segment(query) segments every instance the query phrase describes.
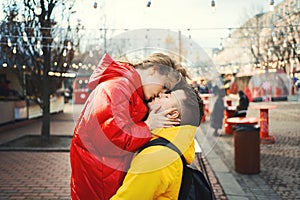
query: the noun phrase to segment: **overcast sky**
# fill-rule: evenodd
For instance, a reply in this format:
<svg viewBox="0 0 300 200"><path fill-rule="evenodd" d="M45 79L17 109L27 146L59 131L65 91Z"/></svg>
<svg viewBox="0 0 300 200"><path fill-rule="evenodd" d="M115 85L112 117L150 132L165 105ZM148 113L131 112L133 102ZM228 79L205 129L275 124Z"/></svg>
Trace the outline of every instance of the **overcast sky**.
<svg viewBox="0 0 300 200"><path fill-rule="evenodd" d="M126 29L153 28L159 28L177 30L182 30L182 34L189 34L201 46L205 49L214 47L217 48L222 38L228 37L229 29L237 28L244 23L247 19L260 11L265 12L269 12L269 0L216 0L216 12L213 13L210 6L211 0L151 0L151 7L146 7L148 0L91 0L80 0L76 2L77 12L86 27L92 29L97 29L100 27L101 9L106 13L107 28ZM94 10L93 5L97 1L98 8ZM283 0L275 0L275 5ZM190 31L185 30L190 29Z"/></svg>
<svg viewBox="0 0 300 200"><path fill-rule="evenodd" d="M170 29L176 31L181 30L182 34L189 36L199 44L204 49L216 48L220 45L221 38L225 38L228 36L230 27L233 30L243 24L250 17L259 12L269 12L269 0L215 0L216 4L216 13L211 12L211 0L151 0L151 7L146 7L148 0L75 0L76 15L71 17L76 21L80 19L86 28L92 30L98 30L104 24L101 24L101 16L105 15L106 19L106 28L111 29L128 29L130 30L144 28L153 28ZM97 9L93 9L94 1L98 5ZM2 0L1 4L5 2L13 2L10 0ZM275 0L276 5L284 0ZM4 13L0 12L0 18L2 18Z"/></svg>

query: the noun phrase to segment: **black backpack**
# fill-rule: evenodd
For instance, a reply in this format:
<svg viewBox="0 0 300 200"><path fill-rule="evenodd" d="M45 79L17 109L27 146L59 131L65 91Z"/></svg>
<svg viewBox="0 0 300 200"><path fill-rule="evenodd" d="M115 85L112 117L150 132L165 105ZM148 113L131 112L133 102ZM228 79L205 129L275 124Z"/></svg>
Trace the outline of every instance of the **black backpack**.
<svg viewBox="0 0 300 200"><path fill-rule="evenodd" d="M139 152L148 147L158 145L165 146L175 151L179 154L183 164L183 173L180 191L179 194L179 200L213 200L213 193L210 185L204 176L202 172L187 165L185 159L179 149L169 141L166 139L162 138L158 138L151 141L142 147L139 151Z"/></svg>

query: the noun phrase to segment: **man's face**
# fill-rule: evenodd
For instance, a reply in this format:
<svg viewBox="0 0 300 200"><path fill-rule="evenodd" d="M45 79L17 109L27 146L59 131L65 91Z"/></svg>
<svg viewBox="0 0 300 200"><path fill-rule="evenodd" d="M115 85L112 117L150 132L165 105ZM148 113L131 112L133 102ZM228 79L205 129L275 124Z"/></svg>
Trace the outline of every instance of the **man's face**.
<svg viewBox="0 0 300 200"><path fill-rule="evenodd" d="M151 102L148 103L149 109L150 111L155 109L159 107L160 105L160 109L158 110L165 110L171 108L177 107L178 104L177 99L174 94L170 93L164 94L166 93L160 93L158 97L154 98Z"/></svg>

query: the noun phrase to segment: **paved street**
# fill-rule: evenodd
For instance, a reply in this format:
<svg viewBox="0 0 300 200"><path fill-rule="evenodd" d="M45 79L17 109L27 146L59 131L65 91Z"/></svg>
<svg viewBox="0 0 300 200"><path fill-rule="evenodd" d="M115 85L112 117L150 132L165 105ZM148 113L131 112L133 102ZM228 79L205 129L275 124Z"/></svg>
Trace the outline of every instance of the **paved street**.
<svg viewBox="0 0 300 200"><path fill-rule="evenodd" d="M200 126L197 138L206 157L205 160L206 166L216 193L218 199L291 199L300 199L300 188L299 184L300 180L299 164L300 150L299 144L300 132L299 126L300 114L300 102L271 102L279 107L269 111L270 134L275 137L275 144L267 145L260 145L261 150L260 173L255 175L246 175L235 172L234 167L234 147L232 135L227 135L220 137L215 137L211 135L208 120ZM41 152L19 151L0 151L0 199L69 199L69 178L71 173L68 152ZM64 113L52 115L51 130L51 134L58 135L71 135L81 106L75 106L67 104ZM31 134L39 134L41 126L40 119L27 122L19 122L11 126L0 127L0 143L6 142L22 135ZM258 110L250 109L247 116L257 117L260 115Z"/></svg>
<svg viewBox="0 0 300 200"><path fill-rule="evenodd" d="M213 170L221 184L226 194L228 199L285 199L300 199L300 173L299 169L300 163L300 130L299 126L300 116L300 102L271 102L269 103L278 107L269 111L269 134L275 136L275 144L260 144L260 173L255 175L246 175L235 172L234 167L234 137L231 135L224 135L221 137L213 137L209 128L209 122L206 122L201 125L202 130L198 137L206 154L208 160ZM247 116L252 117L259 117L259 111L251 109L251 105L260 105L265 103L251 103Z"/></svg>
<svg viewBox="0 0 300 200"><path fill-rule="evenodd" d="M0 199L31 199L70 199L70 186L69 188L71 170L69 160L69 152L48 152L4 151L0 151ZM56 135L72 135L75 122L78 116L78 113L82 106L73 106L66 103L64 113L60 113L51 115L51 134ZM10 126L0 127L0 143L3 143L26 134L35 135L40 134L41 126L41 121L38 119L27 122L19 122L14 126L20 126L18 129Z"/></svg>

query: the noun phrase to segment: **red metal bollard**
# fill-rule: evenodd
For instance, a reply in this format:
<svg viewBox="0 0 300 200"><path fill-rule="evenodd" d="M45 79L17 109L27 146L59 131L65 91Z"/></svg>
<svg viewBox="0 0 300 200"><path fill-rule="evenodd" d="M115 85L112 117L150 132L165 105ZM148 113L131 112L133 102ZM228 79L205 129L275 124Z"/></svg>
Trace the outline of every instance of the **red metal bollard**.
<svg viewBox="0 0 300 200"><path fill-rule="evenodd" d="M209 114L209 94L204 94L206 95L201 95L202 98L203 96L204 110L204 114L202 118L201 122L205 122L206 120L206 116L210 115Z"/></svg>
<svg viewBox="0 0 300 200"><path fill-rule="evenodd" d="M268 113L268 109L260 109L260 135L261 143L264 144L271 144L275 143L275 139L274 137L269 135L269 126Z"/></svg>
<svg viewBox="0 0 300 200"><path fill-rule="evenodd" d="M232 126L233 127L231 124L227 123L227 119L233 117L235 112L235 107L227 107L227 108L224 112L224 133L227 134L233 134Z"/></svg>

